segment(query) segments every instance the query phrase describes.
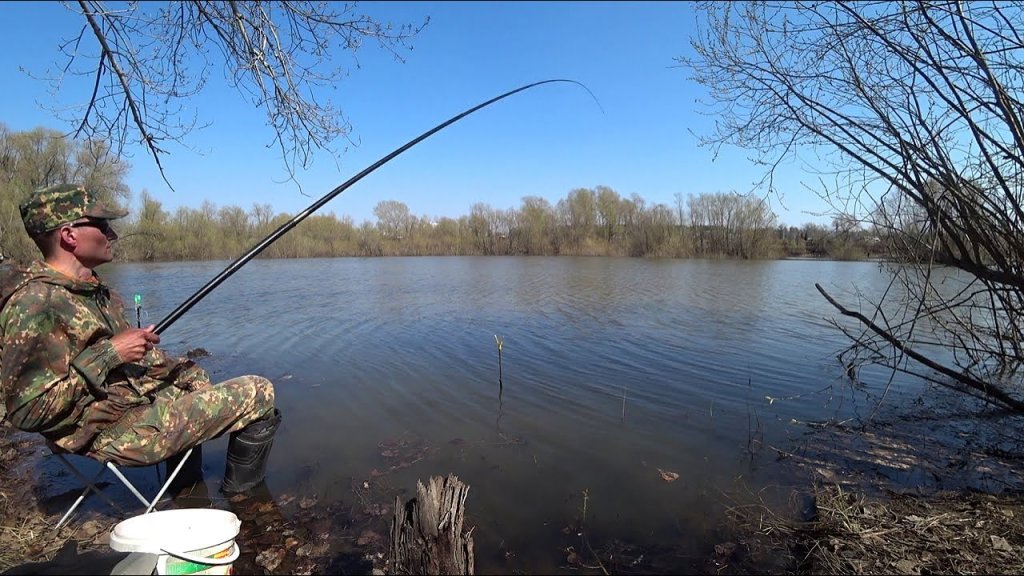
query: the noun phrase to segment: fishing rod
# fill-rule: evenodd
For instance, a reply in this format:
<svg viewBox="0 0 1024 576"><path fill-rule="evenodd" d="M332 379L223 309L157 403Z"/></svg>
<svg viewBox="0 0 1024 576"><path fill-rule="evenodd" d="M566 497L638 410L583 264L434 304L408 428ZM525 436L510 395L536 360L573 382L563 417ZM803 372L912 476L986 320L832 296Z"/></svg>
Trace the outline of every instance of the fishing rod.
<svg viewBox="0 0 1024 576"><path fill-rule="evenodd" d="M277 229L232 263L214 278L209 281L156 325L154 332L160 334L239 269L307 217L360 180L410 148L439 131L467 116L498 101L531 88L545 84L565 82L579 85L593 96L589 89L580 82L567 79L550 79L529 84L507 92L477 105L447 120L410 141L374 163L325 195Z"/></svg>

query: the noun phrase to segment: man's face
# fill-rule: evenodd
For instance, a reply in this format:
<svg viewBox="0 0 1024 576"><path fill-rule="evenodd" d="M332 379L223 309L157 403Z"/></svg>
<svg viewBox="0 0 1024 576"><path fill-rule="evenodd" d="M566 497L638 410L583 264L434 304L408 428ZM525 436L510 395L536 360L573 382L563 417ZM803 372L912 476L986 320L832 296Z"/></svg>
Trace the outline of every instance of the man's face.
<svg viewBox="0 0 1024 576"><path fill-rule="evenodd" d="M110 226L110 222L104 219L86 218L67 225L76 240L74 254L85 266L92 268L103 263L109 262L113 259L112 246L112 241L118 238L116 233Z"/></svg>

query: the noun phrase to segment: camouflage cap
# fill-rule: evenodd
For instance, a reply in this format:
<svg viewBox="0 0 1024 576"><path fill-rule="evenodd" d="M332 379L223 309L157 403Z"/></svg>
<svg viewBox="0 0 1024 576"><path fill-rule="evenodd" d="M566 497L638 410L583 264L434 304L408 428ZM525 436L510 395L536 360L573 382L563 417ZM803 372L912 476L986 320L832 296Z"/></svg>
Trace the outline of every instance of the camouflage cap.
<svg viewBox="0 0 1024 576"><path fill-rule="evenodd" d="M33 236L59 227L64 224L86 217L105 219L114 219L124 217L128 211L120 211L100 202L93 193L76 184L61 184L36 190L19 208L26 231Z"/></svg>

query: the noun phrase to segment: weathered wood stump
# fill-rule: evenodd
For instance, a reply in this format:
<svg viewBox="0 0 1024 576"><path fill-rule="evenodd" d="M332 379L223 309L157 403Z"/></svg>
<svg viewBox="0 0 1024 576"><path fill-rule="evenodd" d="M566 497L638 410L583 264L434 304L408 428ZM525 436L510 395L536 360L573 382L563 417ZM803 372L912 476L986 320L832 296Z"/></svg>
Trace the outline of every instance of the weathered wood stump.
<svg viewBox="0 0 1024 576"><path fill-rule="evenodd" d="M447 478L436 476L430 478L427 487L417 480L417 495L403 506L397 497L390 535L391 541L387 565L387 574L474 575L474 565L472 529L463 533L464 507L469 487L450 474Z"/></svg>

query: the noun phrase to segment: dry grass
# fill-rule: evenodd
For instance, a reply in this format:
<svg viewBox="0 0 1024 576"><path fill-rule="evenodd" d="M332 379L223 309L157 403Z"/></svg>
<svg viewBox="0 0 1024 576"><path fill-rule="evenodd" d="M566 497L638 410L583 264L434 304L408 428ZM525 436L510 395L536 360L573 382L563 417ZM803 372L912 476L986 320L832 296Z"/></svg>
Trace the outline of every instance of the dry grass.
<svg viewBox="0 0 1024 576"><path fill-rule="evenodd" d="M106 534L116 521L99 517L72 523L58 531L52 530L59 516L43 514L33 491L25 488L33 486L30 474L34 460L39 454L42 443L29 434L22 433L5 426L0 426L0 510L0 572L28 562L39 562L52 560L60 550L72 540L76 542L79 550L106 549Z"/></svg>
<svg viewBox="0 0 1024 576"><path fill-rule="evenodd" d="M887 500L869 500L833 485L821 487L817 492L819 520L796 532L797 539L806 549L811 571L838 574L896 573L903 574L947 573L952 574L999 573L1024 573L1024 536L1020 532L1020 524L1024 514L1024 499L1019 495L998 495L974 493L942 493L924 497L907 494L894 494Z"/></svg>
<svg viewBox="0 0 1024 576"><path fill-rule="evenodd" d="M720 573L867 574L931 574L1024 573L1024 537L1020 529L1024 513L1018 417L990 419L961 414L957 418L937 416L902 422L872 430L858 430L835 427L814 432L805 444L779 455L779 459L806 472L812 478L810 492L792 494L789 505L767 504L761 494L743 499L751 504L735 504L727 510L738 550L720 559Z"/></svg>
<svg viewBox="0 0 1024 576"><path fill-rule="evenodd" d="M813 494L817 516L811 520L802 522L762 504L732 507L728 510L744 553L735 557L728 573L771 572L810 574L931 574L1024 573L1024 538L1019 529L1024 513L1024 498L1020 495L998 495L975 493L941 493L925 497L908 494L891 494L887 497L870 498L834 484L817 486ZM765 564L767 558L774 558L773 567Z"/></svg>
<svg viewBox="0 0 1024 576"><path fill-rule="evenodd" d="M928 402L896 406L886 418L863 428L837 423L815 427L785 446L785 450L765 445L781 464L810 479L807 488L791 493L786 504L786 490L726 494L729 542L717 552L716 573L871 574L931 574L1024 573L1024 535L1020 529L1024 512L1024 416L975 406L961 399L934 395Z"/></svg>
<svg viewBox="0 0 1024 576"><path fill-rule="evenodd" d="M847 491L837 485L820 486L815 493L818 517L814 522L801 524L774 519L772 523L776 534L784 534L797 571L818 574L935 574L1024 573L1024 537L1020 533L1020 524L1024 510L1024 499L1019 495L999 495L972 493L942 493L924 497L906 494L893 494L887 499L869 499L860 494Z"/></svg>

